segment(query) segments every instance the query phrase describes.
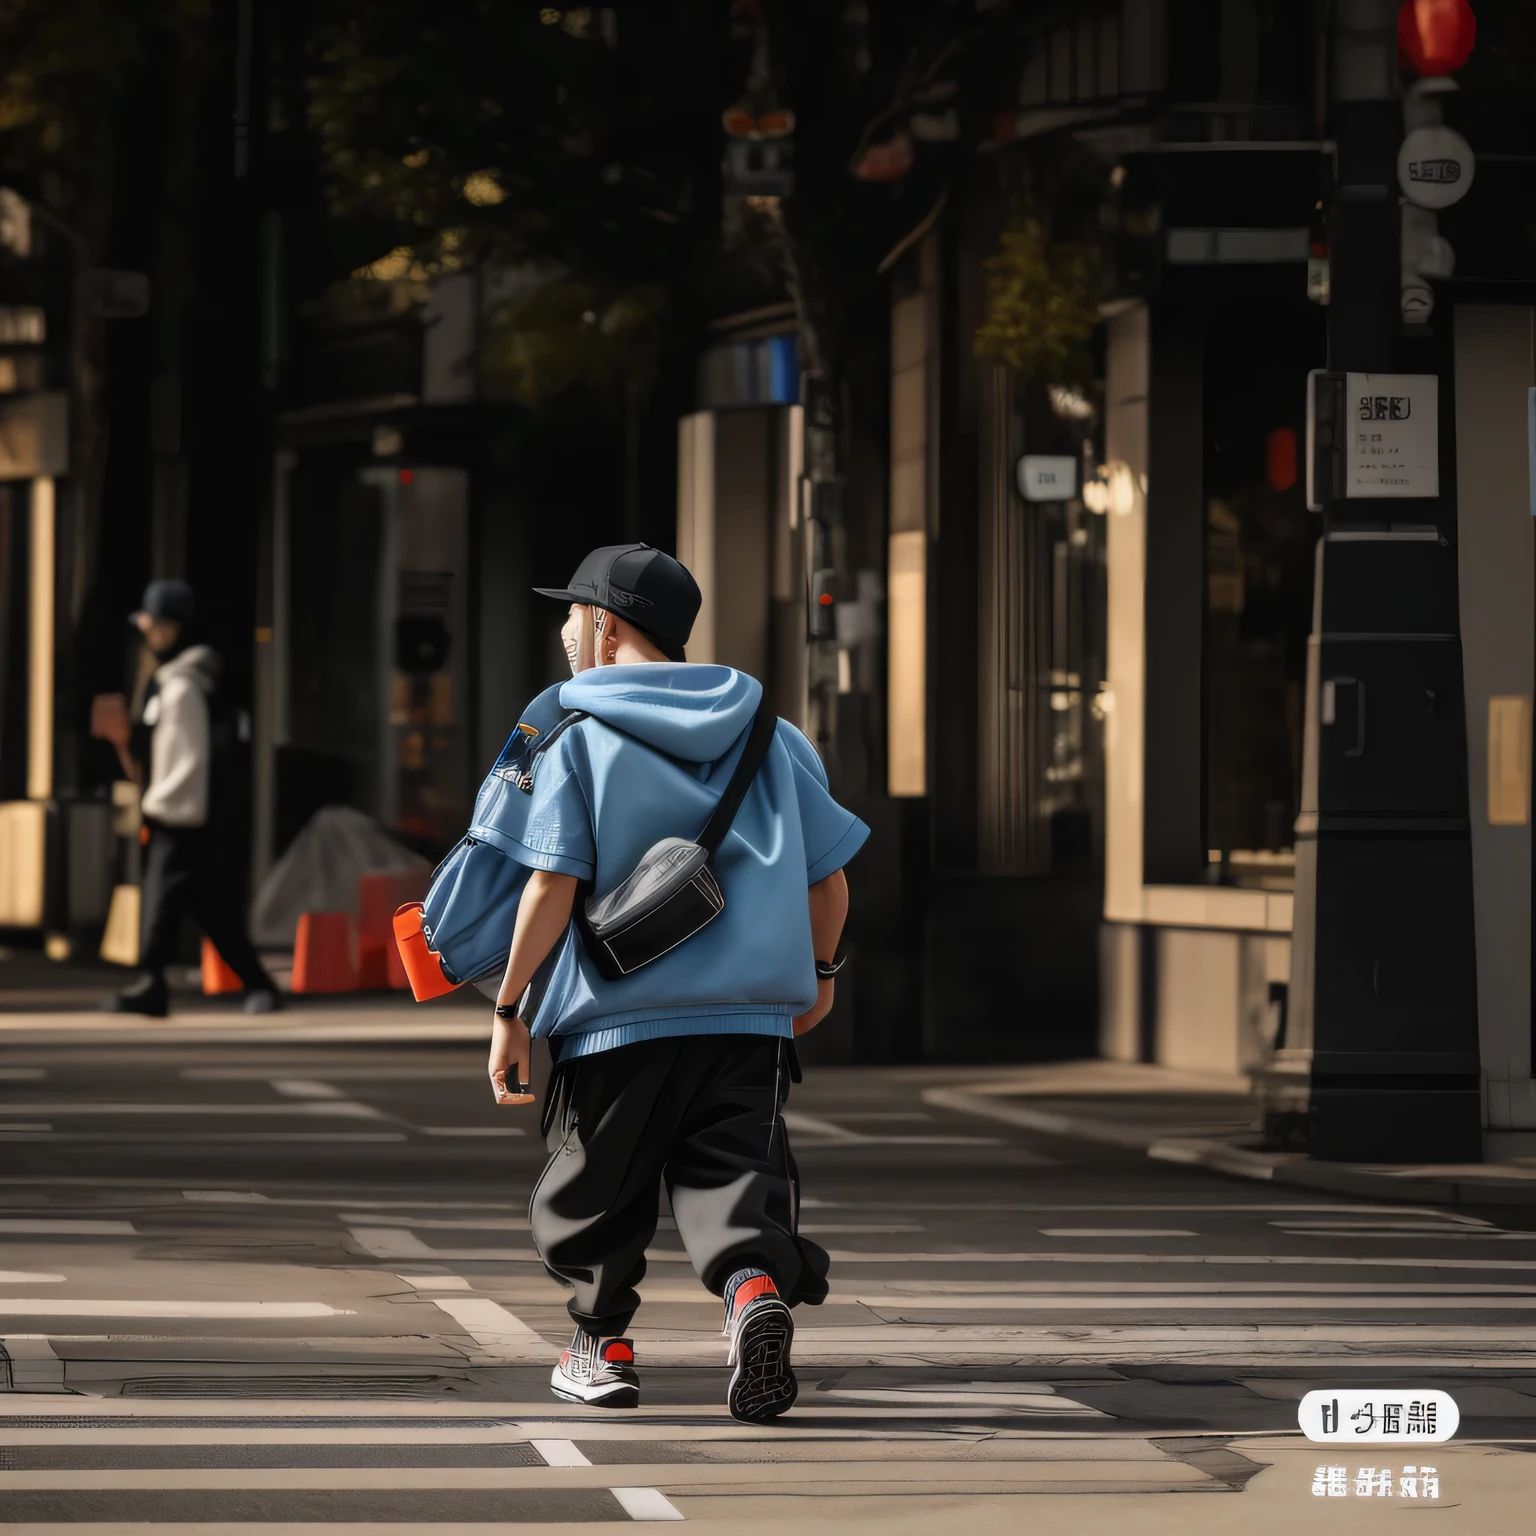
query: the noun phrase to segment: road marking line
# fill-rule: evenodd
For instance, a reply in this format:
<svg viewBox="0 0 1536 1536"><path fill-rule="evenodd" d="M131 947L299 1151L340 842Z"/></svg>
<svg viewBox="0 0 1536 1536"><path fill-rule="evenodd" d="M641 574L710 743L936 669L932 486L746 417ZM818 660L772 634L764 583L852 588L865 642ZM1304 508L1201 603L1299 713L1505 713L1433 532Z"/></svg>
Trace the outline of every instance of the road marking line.
<svg viewBox="0 0 1536 1536"><path fill-rule="evenodd" d="M1130 1291L1115 1295L1085 1295L1072 1293L1024 1295L971 1295L906 1297L883 1294L853 1294L834 1292L828 1299L829 1304L855 1304L885 1313L909 1310L1040 1310L1085 1311L1188 1310L1197 1300L1204 1303L1202 1310L1326 1311L1536 1310L1536 1296L1504 1297L1431 1296L1325 1296L1286 1294L1236 1295L1148 1295Z"/></svg>
<svg viewBox="0 0 1536 1536"><path fill-rule="evenodd" d="M0 1082L7 1081L35 1081L42 1080L46 1075L46 1070L39 1067L0 1067Z"/></svg>
<svg viewBox="0 0 1536 1536"><path fill-rule="evenodd" d="M546 1465L556 1467L571 1467L590 1466L591 1462L570 1439L533 1439L528 1442L533 1450L542 1458Z"/></svg>
<svg viewBox="0 0 1536 1536"><path fill-rule="evenodd" d="M675 1505L655 1488L614 1487L610 1491L633 1521L680 1521L685 1518Z"/></svg>
<svg viewBox="0 0 1536 1536"><path fill-rule="evenodd" d="M487 1298L434 1298L433 1304L455 1320L476 1342L489 1349L515 1347L522 1351L532 1344L542 1351L550 1348L539 1334L498 1303Z"/></svg>
<svg viewBox="0 0 1536 1536"><path fill-rule="evenodd" d="M1080 1293L1125 1293L1125 1282L1117 1280L892 1280L883 1282L883 1295L927 1294ZM1140 1281L1135 1286L1136 1292L1191 1295L1250 1294L1284 1295L1293 1294L1382 1295L1380 1282L1268 1281ZM1449 1295L1509 1295L1536 1296L1536 1288L1529 1284L1469 1283L1421 1283L1393 1281L1392 1294ZM835 1289L828 1300L835 1301L840 1293ZM552 1295L560 1289L550 1281ZM700 1287L700 1299L707 1294ZM877 1283L865 1280L865 1286Z"/></svg>
<svg viewBox="0 0 1536 1536"><path fill-rule="evenodd" d="M20 1271L0 1270L0 1284L37 1283L55 1283L64 1281L65 1276L61 1274L43 1273Z"/></svg>
<svg viewBox="0 0 1536 1536"><path fill-rule="evenodd" d="M182 1190L184 1199L192 1202L213 1203L245 1203L260 1204L268 1202L269 1196L255 1192L242 1191L193 1190Z"/></svg>
<svg viewBox="0 0 1536 1536"><path fill-rule="evenodd" d="M1240 1254L1040 1252L863 1252L855 1250L831 1250L830 1257L835 1262L853 1264L1001 1264L1064 1263L1088 1266L1110 1264L1146 1265L1151 1264L1330 1268L1335 1267L1524 1270L1536 1270L1536 1259L1512 1257L1506 1260L1442 1258L1438 1257ZM686 1261L686 1254L651 1250L645 1255L648 1261Z"/></svg>
<svg viewBox="0 0 1536 1536"><path fill-rule="evenodd" d="M1193 1231L1181 1229L1129 1228L1050 1228L1040 1229L1041 1235L1054 1238L1189 1238L1200 1235Z"/></svg>
<svg viewBox="0 0 1536 1536"><path fill-rule="evenodd" d="M293 1132L259 1133L209 1132L194 1129L158 1132L66 1133L7 1135L0 1139L14 1144L46 1141L55 1143L129 1145L165 1145L172 1142L181 1147L199 1144L303 1143L365 1143L404 1142L407 1138L403 1132Z"/></svg>
<svg viewBox="0 0 1536 1536"><path fill-rule="evenodd" d="M856 1111L840 1110L838 1114L841 1121L879 1122L910 1121L933 1122L934 1116L922 1111Z"/></svg>
<svg viewBox="0 0 1536 1536"><path fill-rule="evenodd" d="M45 1123L39 1124L35 1122L0 1122L0 1133L31 1132L48 1132L52 1130L51 1124Z"/></svg>
<svg viewBox="0 0 1536 1536"><path fill-rule="evenodd" d="M64 1363L53 1350L46 1338L27 1335L13 1335L0 1338L0 1346L8 1358L0 1382L12 1392L35 1393L64 1393Z"/></svg>
<svg viewBox="0 0 1536 1536"><path fill-rule="evenodd" d="M782 1121L789 1130L798 1134L819 1137L827 1141L849 1144L867 1142L871 1139L862 1133L849 1130L828 1120L798 1111L784 1110L781 1114Z"/></svg>
<svg viewBox="0 0 1536 1536"><path fill-rule="evenodd" d="M483 1055L459 1067L417 1065L394 1067L385 1066L347 1065L332 1067L302 1065L306 1080L320 1081L334 1079L343 1082L393 1081L416 1082L432 1080L475 1082L484 1075ZM234 1066L230 1067L192 1067L180 1069L179 1078L189 1081L272 1081L274 1069L270 1066Z"/></svg>
<svg viewBox="0 0 1536 1536"><path fill-rule="evenodd" d="M361 1230L372 1233L381 1231L392 1232L417 1228L429 1229L503 1231L530 1231L530 1222L525 1218L501 1216L476 1217L425 1217L407 1214L385 1216L354 1211L341 1211L336 1218L344 1224L359 1223L382 1223L382 1226L363 1226Z"/></svg>
<svg viewBox="0 0 1536 1536"><path fill-rule="evenodd" d="M1332 1228L1305 1226L1279 1227L1284 1235L1303 1237L1323 1237L1348 1240L1384 1240L1401 1239L1411 1241L1436 1238L1459 1241L1473 1240L1536 1241L1536 1232L1526 1233L1502 1231L1460 1230L1429 1228L1418 1230L1339 1230Z"/></svg>
<svg viewBox="0 0 1536 1536"><path fill-rule="evenodd" d="M1113 1416L1058 1394L1048 1384L1027 1384L1033 1390L1020 1390L1027 1385L1008 1384L1008 1390L979 1391L950 1390L940 1386L931 1392L922 1388L898 1389L827 1389L817 1395L844 1401L877 1404L899 1404L940 1408L981 1406L1016 1412L1107 1419Z"/></svg>
<svg viewBox="0 0 1536 1536"><path fill-rule="evenodd" d="M118 1220L28 1218L0 1218L0 1233L11 1234L73 1236L111 1236L136 1235L137 1230L131 1222Z"/></svg>
<svg viewBox="0 0 1536 1536"><path fill-rule="evenodd" d="M348 1227L349 1236L373 1257L385 1259L414 1258L432 1259L440 1256L408 1230L391 1227L356 1227Z"/></svg>
<svg viewBox="0 0 1536 1536"><path fill-rule="evenodd" d="M522 1127L440 1127L422 1126L415 1129L426 1135L442 1137L475 1138L499 1138L522 1137L528 1133Z"/></svg>
<svg viewBox="0 0 1536 1536"><path fill-rule="evenodd" d="M354 1310L336 1308L317 1302L245 1301L236 1302L53 1298L5 1298L0 1306L5 1315L33 1317L117 1317L126 1318L279 1320L357 1315Z"/></svg>
<svg viewBox="0 0 1536 1536"><path fill-rule="evenodd" d="M290 1079L271 1079L270 1084L274 1091L286 1097L311 1100L326 1100L331 1101L348 1099L346 1092L332 1083L311 1079Z"/></svg>
<svg viewBox="0 0 1536 1536"><path fill-rule="evenodd" d="M8 1104L3 1107L6 1114L30 1117L47 1115L66 1116L158 1116L169 1115L220 1118L228 1116L266 1116L381 1119L382 1112L370 1106L349 1100L332 1102L245 1103L235 1104L159 1103L92 1101L75 1101L29 1104Z"/></svg>
<svg viewBox="0 0 1536 1536"><path fill-rule="evenodd" d="M469 1290L471 1287L468 1278L452 1275L419 1275L401 1274L396 1277L417 1290Z"/></svg>
<svg viewBox="0 0 1536 1536"><path fill-rule="evenodd" d="M210 1191L188 1194L188 1198L206 1198L212 1200L239 1200L255 1199L274 1205L325 1209L351 1212L366 1211L372 1213L395 1210L413 1212L422 1209L422 1200L376 1200L303 1198L278 1195L248 1195L241 1192ZM435 1201L431 1202L433 1210L509 1210L526 1209L526 1201ZM373 1221L395 1220L400 1219L371 1213L366 1219Z"/></svg>

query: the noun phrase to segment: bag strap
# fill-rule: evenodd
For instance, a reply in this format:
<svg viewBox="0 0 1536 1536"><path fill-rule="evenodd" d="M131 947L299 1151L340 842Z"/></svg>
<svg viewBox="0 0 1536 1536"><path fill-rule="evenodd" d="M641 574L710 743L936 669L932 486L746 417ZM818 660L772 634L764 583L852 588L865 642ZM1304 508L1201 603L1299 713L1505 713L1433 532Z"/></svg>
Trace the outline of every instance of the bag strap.
<svg viewBox="0 0 1536 1536"><path fill-rule="evenodd" d="M729 830L741 805L765 758L775 735L778 720L765 694L754 717L745 746L723 794L697 841L712 857Z"/></svg>
<svg viewBox="0 0 1536 1536"><path fill-rule="evenodd" d="M565 716L528 750L523 771L517 782L520 789L527 794L532 792L534 771L538 757L562 735L567 728L588 717L585 711L573 711Z"/></svg>

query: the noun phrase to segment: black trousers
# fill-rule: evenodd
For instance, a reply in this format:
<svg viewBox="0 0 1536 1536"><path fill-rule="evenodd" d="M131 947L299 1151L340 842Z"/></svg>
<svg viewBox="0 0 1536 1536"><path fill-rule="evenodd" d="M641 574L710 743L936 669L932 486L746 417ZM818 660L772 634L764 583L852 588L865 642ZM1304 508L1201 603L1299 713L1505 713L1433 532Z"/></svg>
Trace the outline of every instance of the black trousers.
<svg viewBox="0 0 1536 1536"><path fill-rule="evenodd" d="M156 975L176 960L183 916L190 916L249 991L274 989L274 982L262 966L247 933L238 884L237 865L223 856L219 839L204 828L169 828L157 826L151 828L142 891L141 966Z"/></svg>
<svg viewBox="0 0 1536 1536"><path fill-rule="evenodd" d="M656 1233L660 1183L665 1182L680 1235L701 1281L719 1296L734 1272L751 1266L771 1275L788 1303L819 1303L827 1294L828 1255L797 1233L798 1175L779 1113L790 1084L790 1047L785 1041L746 1035L659 1038L558 1064L546 1099L544 1129L551 1156L532 1196L530 1214L534 1241L549 1272L574 1288L567 1310L584 1329L604 1337L624 1333L641 1301L636 1288L646 1272L645 1251Z"/></svg>

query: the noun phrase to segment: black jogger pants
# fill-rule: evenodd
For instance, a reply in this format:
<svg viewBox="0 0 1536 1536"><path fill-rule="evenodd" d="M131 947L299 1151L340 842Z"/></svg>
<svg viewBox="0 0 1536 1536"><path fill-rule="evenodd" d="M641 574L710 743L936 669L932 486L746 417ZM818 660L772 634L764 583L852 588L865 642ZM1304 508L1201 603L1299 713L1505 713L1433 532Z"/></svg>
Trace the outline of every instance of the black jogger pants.
<svg viewBox="0 0 1536 1536"><path fill-rule="evenodd" d="M250 940L241 907L238 879L218 840L207 828L171 828L156 826L151 829L143 881L141 967L157 975L176 960L182 915L189 915L249 991L274 989L274 984L259 959Z"/></svg>
<svg viewBox="0 0 1536 1536"><path fill-rule="evenodd" d="M607 1337L625 1332L639 1303L638 1286L657 1224L660 1186L664 1179L680 1235L701 1281L718 1295L736 1271L750 1266L770 1274L788 1303L819 1303L827 1294L828 1255L797 1233L798 1175L779 1113L790 1082L790 1043L751 1035L707 1035L649 1040L561 1063L554 1069L543 1121L551 1157L534 1190L530 1212L534 1241L549 1272L575 1289L567 1310L584 1329Z"/></svg>

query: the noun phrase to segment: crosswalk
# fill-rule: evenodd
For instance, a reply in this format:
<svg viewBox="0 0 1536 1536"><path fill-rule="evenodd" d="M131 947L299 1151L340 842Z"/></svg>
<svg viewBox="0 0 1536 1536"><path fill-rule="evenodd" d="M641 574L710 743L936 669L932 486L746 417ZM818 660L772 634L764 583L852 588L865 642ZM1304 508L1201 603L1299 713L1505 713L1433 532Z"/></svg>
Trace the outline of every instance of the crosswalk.
<svg viewBox="0 0 1536 1536"><path fill-rule="evenodd" d="M413 1524L430 1522L435 1530L484 1523L672 1521L753 1510L754 1501L792 1491L813 1492L823 1512L866 1497L1054 1493L1158 1493L1226 1490L1232 1486L1138 1435L1106 1442L1077 1433L1032 1433L1029 1416L1051 1403L1049 1386L1032 1391L933 1392L922 1414L956 1421L940 1427L918 1423L900 1394L852 1390L797 1418L793 1428L756 1429L692 1409L640 1409L616 1423L555 1404L497 1401L471 1403L153 1402L0 1399L0 1524L153 1521L157 1528L206 1522Z"/></svg>
<svg viewBox="0 0 1536 1536"><path fill-rule="evenodd" d="M1531 1233L1436 1209L1223 1193L1177 1198L1183 1174L1156 1173L1162 1198L1114 1199L1111 1185L1074 1184L1059 1154L902 1099L847 1108L812 1096L790 1123L808 1183L803 1226L832 1252L832 1293L796 1318L802 1398L788 1421L758 1429L727 1418L720 1302L698 1283L672 1220L659 1223L633 1333L645 1392L639 1409L605 1415L553 1399L548 1370L570 1331L564 1292L542 1269L529 1232L526 1197L543 1150L523 1124L453 1115L463 1073L428 1062L252 1063L239 1058L183 1072L184 1098L144 1081L103 1098L38 1077L7 1080L0 1138L90 1161L81 1138L100 1137L149 1170L0 1179L0 1531L89 1524L92 1536L129 1529L323 1527L432 1536L464 1527L769 1520L788 1530L807 1510L891 1530L923 1508L949 1530L962 1499L1240 1492L1260 1470L1245 1436L1295 1436L1294 1404L1313 1381L1339 1369L1426 1372L1536 1369L1536 1244ZM282 1142L321 1165L271 1161ZM1194 1411L1184 1381L1205 1383Z"/></svg>

